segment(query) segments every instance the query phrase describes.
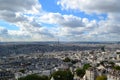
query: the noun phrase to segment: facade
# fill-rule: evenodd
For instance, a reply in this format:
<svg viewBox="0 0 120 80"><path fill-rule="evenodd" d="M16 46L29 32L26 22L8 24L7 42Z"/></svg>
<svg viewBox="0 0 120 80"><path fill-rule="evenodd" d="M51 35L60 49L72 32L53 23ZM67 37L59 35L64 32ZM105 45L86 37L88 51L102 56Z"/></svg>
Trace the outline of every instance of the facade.
<svg viewBox="0 0 120 80"><path fill-rule="evenodd" d="M8 71L2 71L1 69L0 74L0 80L14 80L14 74L12 72Z"/></svg>
<svg viewBox="0 0 120 80"><path fill-rule="evenodd" d="M120 71L116 70L109 70L107 75L107 79L110 80L120 80Z"/></svg>
<svg viewBox="0 0 120 80"><path fill-rule="evenodd" d="M116 50L117 60L120 60L120 50L117 50L117 52Z"/></svg>
<svg viewBox="0 0 120 80"><path fill-rule="evenodd" d="M86 71L85 78L86 76L85 80L95 80L97 76L97 72L95 68L93 67L91 67L87 70Z"/></svg>
<svg viewBox="0 0 120 80"><path fill-rule="evenodd" d="M117 60L120 60L120 54L117 54Z"/></svg>

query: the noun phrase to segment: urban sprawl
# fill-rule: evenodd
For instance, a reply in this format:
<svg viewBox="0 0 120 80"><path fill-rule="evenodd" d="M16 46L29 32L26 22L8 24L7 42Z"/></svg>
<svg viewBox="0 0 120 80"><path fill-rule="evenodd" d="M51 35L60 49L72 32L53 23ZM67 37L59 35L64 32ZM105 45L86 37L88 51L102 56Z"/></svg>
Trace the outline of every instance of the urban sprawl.
<svg viewBox="0 0 120 80"><path fill-rule="evenodd" d="M110 50L105 48L105 46L102 46L102 47L98 49L84 50L76 50L58 51L46 52L42 53L42 52L26 54L12 54L8 56L1 56L0 59L0 80L21 80L19 79L28 76L35 74L33 75L44 76L42 75L49 77L49 80L57 80L55 76L53 74L60 71L70 71L70 72L72 75L72 80L94 80L98 80L98 78L103 77L107 79L105 80L120 80L120 50L118 49L113 49L115 50L110 49ZM62 75L60 74L57 75L58 80L62 79ZM66 80L71 80L71 79L67 78Z"/></svg>

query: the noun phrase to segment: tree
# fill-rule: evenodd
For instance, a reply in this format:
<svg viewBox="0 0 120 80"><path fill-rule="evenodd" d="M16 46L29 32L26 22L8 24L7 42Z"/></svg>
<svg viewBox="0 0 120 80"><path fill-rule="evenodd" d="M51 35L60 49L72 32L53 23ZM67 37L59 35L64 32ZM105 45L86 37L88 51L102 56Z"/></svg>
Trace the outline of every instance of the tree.
<svg viewBox="0 0 120 80"><path fill-rule="evenodd" d="M70 70L64 70L66 71L59 70L61 71L57 71L55 72L50 76L54 78L54 80L73 80L73 76Z"/></svg>
<svg viewBox="0 0 120 80"><path fill-rule="evenodd" d="M117 65L115 66L114 67L115 70L120 70L120 66Z"/></svg>
<svg viewBox="0 0 120 80"><path fill-rule="evenodd" d="M85 70L80 68L79 68L75 70L77 71L76 72L77 76L81 77L82 78L85 74Z"/></svg>
<svg viewBox="0 0 120 80"><path fill-rule="evenodd" d="M116 54L120 54L120 52L116 52Z"/></svg>
<svg viewBox="0 0 120 80"><path fill-rule="evenodd" d="M33 75L29 75L25 77L20 78L17 80L48 80L50 79L46 76L39 76L35 74L31 74Z"/></svg>
<svg viewBox="0 0 120 80"><path fill-rule="evenodd" d="M20 70L19 71L19 72L24 73L26 72L24 71L26 70L22 69Z"/></svg>
<svg viewBox="0 0 120 80"><path fill-rule="evenodd" d="M95 79L98 80L107 80L107 77L104 75L100 76L99 76Z"/></svg>
<svg viewBox="0 0 120 80"><path fill-rule="evenodd" d="M100 64L104 66L106 65L104 64L109 62L108 61L101 61Z"/></svg>
<svg viewBox="0 0 120 80"><path fill-rule="evenodd" d="M84 64L83 69L86 70L90 67L92 66L89 64Z"/></svg>
<svg viewBox="0 0 120 80"><path fill-rule="evenodd" d="M72 65L73 64L75 64L79 61L77 60L71 60Z"/></svg>
<svg viewBox="0 0 120 80"><path fill-rule="evenodd" d="M81 78L85 75L85 71L90 67L92 66L89 64L84 64L83 68L82 69L80 68L76 69L76 72L77 76L81 77Z"/></svg>
<svg viewBox="0 0 120 80"><path fill-rule="evenodd" d="M104 53L105 51L105 46L102 46L101 49Z"/></svg>
<svg viewBox="0 0 120 80"><path fill-rule="evenodd" d="M113 68L115 65L115 63L113 62L109 62L109 63Z"/></svg>
<svg viewBox="0 0 120 80"><path fill-rule="evenodd" d="M71 60L71 59L67 57L62 61L66 62L70 62Z"/></svg>
<svg viewBox="0 0 120 80"><path fill-rule="evenodd" d="M41 75L41 80L50 80L48 76L43 75L42 77Z"/></svg>

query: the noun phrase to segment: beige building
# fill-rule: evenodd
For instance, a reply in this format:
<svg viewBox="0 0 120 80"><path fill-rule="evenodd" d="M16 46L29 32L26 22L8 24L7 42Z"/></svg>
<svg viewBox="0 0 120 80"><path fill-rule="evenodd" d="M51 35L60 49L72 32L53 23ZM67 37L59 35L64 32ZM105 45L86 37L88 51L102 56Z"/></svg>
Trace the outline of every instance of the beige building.
<svg viewBox="0 0 120 80"><path fill-rule="evenodd" d="M120 60L120 54L117 54L117 60Z"/></svg>
<svg viewBox="0 0 120 80"><path fill-rule="evenodd" d="M110 80L120 80L120 71L116 70L109 70L107 75L107 79Z"/></svg>
<svg viewBox="0 0 120 80"><path fill-rule="evenodd" d="M117 50L117 52L116 50L117 60L120 60L120 50Z"/></svg>
<svg viewBox="0 0 120 80"><path fill-rule="evenodd" d="M94 67L90 67L87 71L86 69L86 72L84 80L95 80L97 76L97 72L95 68Z"/></svg>

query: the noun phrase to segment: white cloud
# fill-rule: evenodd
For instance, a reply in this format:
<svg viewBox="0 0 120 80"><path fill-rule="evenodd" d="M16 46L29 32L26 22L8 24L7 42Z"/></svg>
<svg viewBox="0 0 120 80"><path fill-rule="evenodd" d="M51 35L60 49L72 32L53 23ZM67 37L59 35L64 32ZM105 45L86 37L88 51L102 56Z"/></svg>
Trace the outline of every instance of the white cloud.
<svg viewBox="0 0 120 80"><path fill-rule="evenodd" d="M117 0L72 0L59 0L57 4L60 5L61 5L62 9L69 10L69 9L82 11L86 13L92 14L93 13L99 14L104 13L108 15L106 20L96 21L98 20L90 20L86 17L87 18L83 18L72 15L63 15L60 13L44 12L44 10L42 10L42 7L38 0L0 0L0 20L2 20L8 22L9 24L13 24L20 28L18 29L20 30L9 30L0 27L0 33L2 40L15 41L21 41L19 40L28 41L38 41L43 40L45 41L56 40L59 36L60 40L78 41L82 40L80 41L102 40L120 40L119 33L120 35L120 27L119 23L120 17L119 15L120 9L119 1ZM46 26L48 25L54 26L52 27Z"/></svg>
<svg viewBox="0 0 120 80"><path fill-rule="evenodd" d="M59 13L46 13L48 14L44 14L44 15L40 17L40 22L52 24L56 24L63 27L84 27L84 23L83 23L81 18L71 15L62 15Z"/></svg>
<svg viewBox="0 0 120 80"><path fill-rule="evenodd" d="M34 35L38 35L39 40L41 35L45 36L43 35L45 35L45 31L43 34L44 29L43 31L41 30L40 30L42 26L35 20L35 16L40 14L40 13L42 10L41 5L38 0L16 0L18 1L14 0L0 0L0 20L2 20L9 23L10 24L17 25L15 26L19 27L20 30L13 30L1 29L0 31L4 41L6 40L8 41L12 40L10 41L14 40L13 41L17 40L16 41L24 40L22 41L27 40L35 40L33 39L32 39ZM6 35L2 35L5 34L5 30L6 31ZM6 39L5 36L8 36ZM47 33L49 33L48 31Z"/></svg>
<svg viewBox="0 0 120 80"><path fill-rule="evenodd" d="M65 10L82 11L86 13L86 14L90 14L90 15L94 13L96 14L100 14L103 13L108 15L106 20L103 20L102 22L102 20L98 22L96 21L89 22L87 19L83 19L83 21L86 25L86 27L85 27L83 32L85 32L87 29L86 39L97 40L112 40L110 41L118 40L119 42L120 38L119 36L120 32L120 26L119 22L120 18L119 12L120 14L120 7L119 3L120 1L118 0L93 0L95 1L91 0L60 0L56 3L61 6L61 8Z"/></svg>
<svg viewBox="0 0 120 80"><path fill-rule="evenodd" d="M62 9L67 9L78 10L83 11L89 13L117 13L115 12L119 13L120 11L120 9L119 0L93 0L95 1L91 0L60 0L56 3L59 5L61 5Z"/></svg>

